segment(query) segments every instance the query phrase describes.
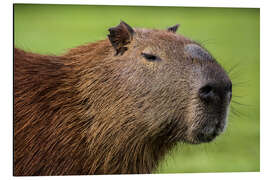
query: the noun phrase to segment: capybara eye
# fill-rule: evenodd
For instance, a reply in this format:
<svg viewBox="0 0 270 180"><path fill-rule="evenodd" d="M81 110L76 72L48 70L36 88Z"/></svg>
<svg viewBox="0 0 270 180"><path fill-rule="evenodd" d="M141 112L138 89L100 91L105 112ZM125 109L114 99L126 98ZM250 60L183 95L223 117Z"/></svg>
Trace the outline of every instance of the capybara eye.
<svg viewBox="0 0 270 180"><path fill-rule="evenodd" d="M142 53L141 54L145 59L149 61L153 61L160 60L160 58L159 57L152 54Z"/></svg>

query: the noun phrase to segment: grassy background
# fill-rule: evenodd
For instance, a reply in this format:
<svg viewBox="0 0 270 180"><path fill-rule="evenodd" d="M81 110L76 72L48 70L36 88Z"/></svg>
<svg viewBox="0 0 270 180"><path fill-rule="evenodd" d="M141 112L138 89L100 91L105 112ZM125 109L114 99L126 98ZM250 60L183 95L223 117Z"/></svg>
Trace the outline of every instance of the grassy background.
<svg viewBox="0 0 270 180"><path fill-rule="evenodd" d="M193 8L171 7L138 7L116 6L93 6L71 5L24 5L18 4L14 6L14 46L30 51L45 54L60 54L71 48L87 42L92 42L106 38L108 28L115 26L122 20L134 27L161 28L164 29L169 26L179 23L181 24L179 33L198 41L202 43L224 67L228 70L233 67L235 67L230 76L233 82L233 101L229 118L229 124L226 132L210 144L194 145L179 144L172 152L168 154L157 170L158 173L201 172L222 172L259 171L260 155L259 110L260 112L259 101L259 66L260 62L259 57L259 25L260 13L259 9L219 8Z"/></svg>

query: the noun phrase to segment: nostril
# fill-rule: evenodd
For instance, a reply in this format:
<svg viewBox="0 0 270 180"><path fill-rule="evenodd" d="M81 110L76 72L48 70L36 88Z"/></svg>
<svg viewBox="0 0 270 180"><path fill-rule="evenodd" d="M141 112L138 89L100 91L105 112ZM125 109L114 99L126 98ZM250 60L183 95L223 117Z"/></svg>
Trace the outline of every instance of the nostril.
<svg viewBox="0 0 270 180"><path fill-rule="evenodd" d="M210 82L212 83L208 83L199 89L199 95L200 99L206 102L220 102L227 101L229 98L229 101L231 101L232 95L232 87L231 83L217 82Z"/></svg>
<svg viewBox="0 0 270 180"><path fill-rule="evenodd" d="M212 99L213 99L214 95L214 90L213 86L212 86L208 84L209 85L206 85L201 88L200 87L199 94L199 95L202 100L209 101Z"/></svg>

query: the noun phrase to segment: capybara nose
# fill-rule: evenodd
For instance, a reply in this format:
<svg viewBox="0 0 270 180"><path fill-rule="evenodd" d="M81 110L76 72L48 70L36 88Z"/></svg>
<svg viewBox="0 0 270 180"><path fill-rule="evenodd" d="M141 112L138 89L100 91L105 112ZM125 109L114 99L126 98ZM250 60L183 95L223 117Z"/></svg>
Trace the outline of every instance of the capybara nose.
<svg viewBox="0 0 270 180"><path fill-rule="evenodd" d="M202 101L208 102L221 103L225 101L226 101L230 102L232 95L232 85L230 81L228 82L212 82L208 83L200 88L199 91L199 96Z"/></svg>

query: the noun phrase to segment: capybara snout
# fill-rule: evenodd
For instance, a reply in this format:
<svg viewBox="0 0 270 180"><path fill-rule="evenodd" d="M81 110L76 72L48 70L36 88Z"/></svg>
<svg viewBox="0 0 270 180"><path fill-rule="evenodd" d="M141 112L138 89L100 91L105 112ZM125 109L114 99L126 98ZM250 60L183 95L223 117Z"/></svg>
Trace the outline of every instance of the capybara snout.
<svg viewBox="0 0 270 180"><path fill-rule="evenodd" d="M200 120L201 125L197 127L195 137L192 142L195 143L204 142L208 142L212 140L224 131L226 126L227 116L228 110L232 95L232 84L230 80L224 71L218 71L215 66L215 73L211 75L206 75L205 81L202 86L199 87L198 94L198 98L201 104L200 106L201 108L195 113L200 114L201 110L204 118ZM213 65L205 71L212 71Z"/></svg>
<svg viewBox="0 0 270 180"><path fill-rule="evenodd" d="M186 59L191 61L192 70L190 74L191 91L193 95L189 95L193 97L189 108L193 109L193 111L190 111L189 117L193 118L189 120L192 122L187 131L188 133L184 141L191 143L196 143L207 142L212 141L215 137L219 135L224 131L226 127L228 110L232 95L232 84L230 79L226 72L217 62L212 56L209 52L199 45L195 43L196 44L189 44L184 47L185 51L188 55Z"/></svg>
<svg viewBox="0 0 270 180"><path fill-rule="evenodd" d="M61 175L96 174L152 173L166 152L179 142L198 143L209 142L224 131L232 92L232 87L230 79L225 71L208 51L196 42L177 33L178 25L173 26L163 30L138 28L134 28L122 21L118 26L109 29L109 34L107 39L77 47L60 56L51 56L32 53L17 49L14 52L14 175Z"/></svg>

